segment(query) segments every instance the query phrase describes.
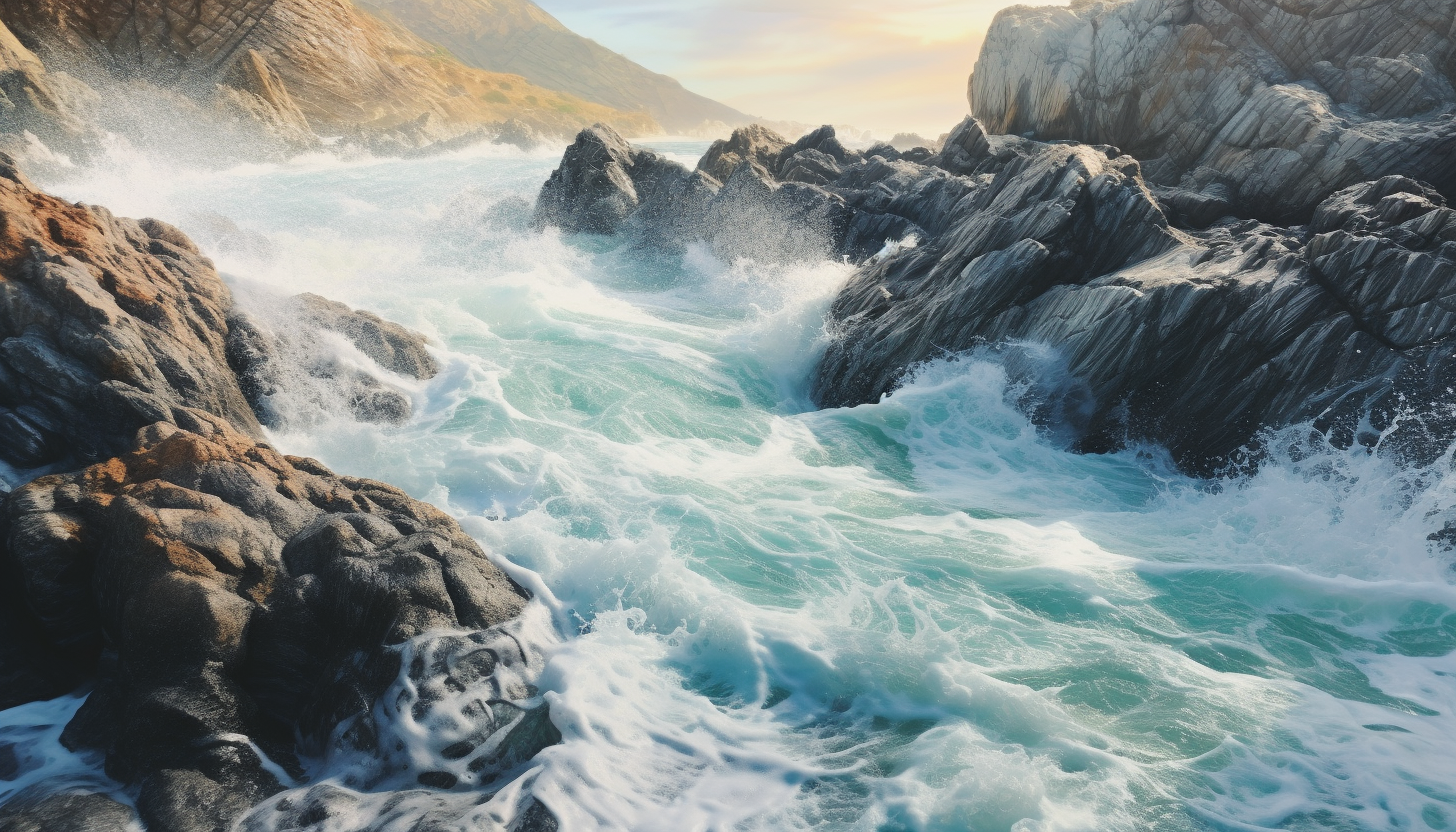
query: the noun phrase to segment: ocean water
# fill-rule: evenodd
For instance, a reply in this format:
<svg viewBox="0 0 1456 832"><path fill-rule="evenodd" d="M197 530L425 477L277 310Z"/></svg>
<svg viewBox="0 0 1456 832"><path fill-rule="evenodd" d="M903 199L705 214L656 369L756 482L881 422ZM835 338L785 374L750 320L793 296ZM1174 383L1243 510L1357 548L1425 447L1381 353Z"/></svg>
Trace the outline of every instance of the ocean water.
<svg viewBox="0 0 1456 832"><path fill-rule="evenodd" d="M1442 830L1456 827L1456 578L1451 554L1429 538L1456 515L1449 456L1426 470L1400 469L1374 455L1330 449L1298 428L1274 437L1275 458L1253 477L1206 483L1179 476L1154 447L1107 456L1074 456L1035 431L993 356L966 355L930 364L879 404L816 412L805 383L825 339L823 315L850 268L840 263L723 263L700 251L669 255L526 227L530 203L562 149L527 152L489 146L422 161L311 158L215 171L187 171L118 146L104 166L49 173L42 183L63 196L181 225L212 255L246 308L267 319L283 295L309 290L378 313L428 334L444 370L429 382L392 379L416 405L410 424L380 427L343 418L336 394L312 379L294 379L276 402L289 419L272 437L285 452L315 456L340 472L384 479L449 511L539 597L525 626L540 656L535 683L562 738L492 800L462 785L474 808L445 828L490 828L529 790L570 830L809 830L1029 832L1084 830ZM0 782L0 800L40 781L97 778L96 761L61 751L54 740L76 697L0 713L0 739L19 749L18 775ZM379 822L384 800L356 784L355 814L309 829L354 830ZM357 760L311 760L311 783L351 783ZM427 767L438 739L414 723L396 732ZM657 146L690 164L706 145L667 141ZM391 829L409 829L414 816L395 807ZM339 360L366 362L340 342Z"/></svg>

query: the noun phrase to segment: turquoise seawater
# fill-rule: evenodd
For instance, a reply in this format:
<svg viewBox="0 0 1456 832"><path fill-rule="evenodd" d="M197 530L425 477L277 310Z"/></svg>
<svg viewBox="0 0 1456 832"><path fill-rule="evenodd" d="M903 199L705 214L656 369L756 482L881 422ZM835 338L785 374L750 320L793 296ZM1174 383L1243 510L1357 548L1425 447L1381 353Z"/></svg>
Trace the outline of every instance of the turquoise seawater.
<svg viewBox="0 0 1456 832"><path fill-rule="evenodd" d="M267 317L271 297L309 290L378 313L430 335L444 371L429 382L394 380L414 398L416 418L399 428L348 420L327 391L301 381L283 397L291 426L273 437L285 452L315 456L339 471L387 480L449 511L540 595L556 634L542 684L564 741L538 757L532 788L570 830L825 830L1025 832L1060 830L1442 830L1456 826L1456 608L1451 555L1427 539L1453 516L1449 458L1422 472L1323 447L1295 429L1276 439L1282 454L1252 478L1203 484L1175 474L1155 448L1106 456L1074 456L1036 433L992 357L963 356L927 365L902 389L875 405L816 412L806 398L807 381L825 337L824 314L849 266L718 261L701 251L669 255L526 227L529 203L561 154L487 147L435 159L342 161L324 156L212 172L180 170L119 149L104 167L59 173L43 183L63 196L170 221L195 234L248 308ZM40 744L57 704L9 713L2 735L29 721ZM706 145L669 142L658 147L690 164Z"/></svg>

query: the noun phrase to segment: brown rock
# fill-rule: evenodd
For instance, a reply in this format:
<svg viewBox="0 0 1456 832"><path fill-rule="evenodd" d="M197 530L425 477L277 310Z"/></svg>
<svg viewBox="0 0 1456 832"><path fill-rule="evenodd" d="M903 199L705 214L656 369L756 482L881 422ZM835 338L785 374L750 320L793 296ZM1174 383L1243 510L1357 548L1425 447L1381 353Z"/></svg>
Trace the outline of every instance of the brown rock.
<svg viewBox="0 0 1456 832"><path fill-rule="evenodd" d="M97 689L66 733L69 744L106 750L108 772L122 781L141 784L141 811L155 830L215 828L281 787L260 763L258 748L287 763L295 729L308 741L321 744L341 720L366 708L398 674L397 655L385 648L437 629L483 629L517 616L526 596L448 516L381 483L335 476L312 460L285 457L212 416L183 410L180 426L161 423L142 431L135 451L73 474L43 477L14 492L0 519L17 594L45 642L83 674L103 656Z"/></svg>

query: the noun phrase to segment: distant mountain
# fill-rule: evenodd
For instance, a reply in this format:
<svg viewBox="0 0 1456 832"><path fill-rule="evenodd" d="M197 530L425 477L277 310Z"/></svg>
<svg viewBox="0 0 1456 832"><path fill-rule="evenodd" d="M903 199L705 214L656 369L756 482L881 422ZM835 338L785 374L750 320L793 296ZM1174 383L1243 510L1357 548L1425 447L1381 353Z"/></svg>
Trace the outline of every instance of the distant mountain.
<svg viewBox="0 0 1456 832"><path fill-rule="evenodd" d="M423 39L444 48L463 63L486 70L519 74L534 84L620 110L647 110L668 132L687 133L714 121L737 127L753 120L751 116L685 89L677 80L651 71L585 37L575 33L529 0L357 0L359 5L406 28Z"/></svg>

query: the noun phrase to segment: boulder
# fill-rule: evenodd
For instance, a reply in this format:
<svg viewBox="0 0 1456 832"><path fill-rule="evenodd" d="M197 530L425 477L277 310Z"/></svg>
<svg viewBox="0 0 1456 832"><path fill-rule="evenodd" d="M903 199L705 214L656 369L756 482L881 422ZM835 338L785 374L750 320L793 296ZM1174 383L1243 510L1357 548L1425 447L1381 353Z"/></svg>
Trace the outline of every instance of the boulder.
<svg viewBox="0 0 1456 832"><path fill-rule="evenodd" d="M1351 5L1338 0L1107 0L1062 7L1015 6L999 13L989 30L971 78L971 110L992 132L1117 145L1143 161L1150 181L1201 190L1212 175L1226 179L1239 215L1279 222L1303 222L1332 191L1394 173L1425 180L1448 196L1456 192L1456 28L1456 0L1379 0Z"/></svg>

